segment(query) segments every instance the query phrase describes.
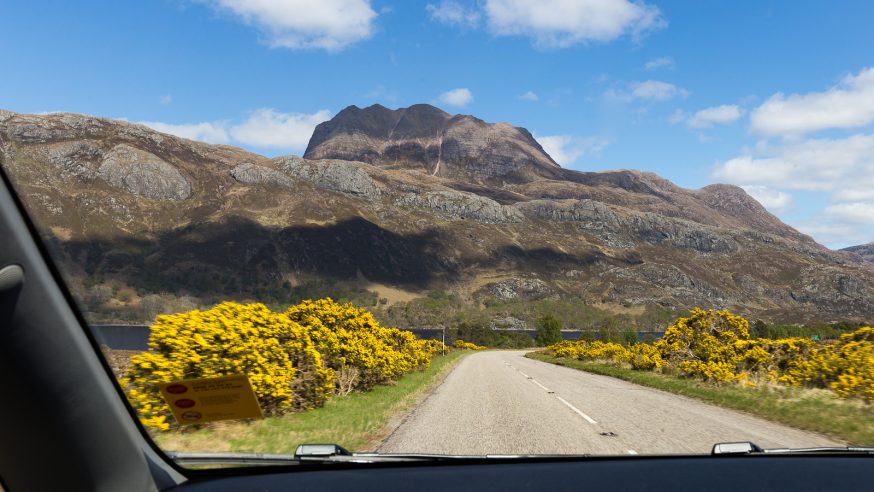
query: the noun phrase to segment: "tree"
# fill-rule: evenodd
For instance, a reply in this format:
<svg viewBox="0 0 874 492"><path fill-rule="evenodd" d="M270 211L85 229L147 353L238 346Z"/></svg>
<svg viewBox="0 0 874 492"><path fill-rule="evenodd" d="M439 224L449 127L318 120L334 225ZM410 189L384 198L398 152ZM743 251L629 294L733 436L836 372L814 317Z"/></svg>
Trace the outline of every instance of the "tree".
<svg viewBox="0 0 874 492"><path fill-rule="evenodd" d="M536 342L538 346L547 346L562 341L561 326L560 321L551 315L546 315L538 320L537 327Z"/></svg>

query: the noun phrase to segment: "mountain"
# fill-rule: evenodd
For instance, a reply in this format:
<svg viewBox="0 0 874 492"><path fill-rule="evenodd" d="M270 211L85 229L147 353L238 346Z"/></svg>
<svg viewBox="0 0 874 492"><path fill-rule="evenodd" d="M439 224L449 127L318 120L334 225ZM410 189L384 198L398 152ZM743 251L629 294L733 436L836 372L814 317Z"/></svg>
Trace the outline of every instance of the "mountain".
<svg viewBox="0 0 874 492"><path fill-rule="evenodd" d="M338 159L364 162L388 169L398 168L420 170L433 175L488 182L525 182L540 178L561 176L562 170L526 129L504 123L490 124L469 115L451 115L433 106L422 103L393 111L378 104L364 109L353 106L347 107L330 120L317 126L304 155L308 159Z"/></svg>
<svg viewBox="0 0 874 492"><path fill-rule="evenodd" d="M874 269L852 253L831 251L783 223L738 187L716 184L696 190L683 189L653 174L626 170L587 173L561 169L525 130L504 123L490 124L469 116L451 115L425 104L402 109L348 107L316 129L304 157L267 158L233 147L192 142L130 123L76 114L23 115L0 110L0 160L77 293L101 306L138 306L163 293L172 293L173 302L190 298L206 303L229 298L279 301L290 296L372 291L401 300L449 291L471 305L517 299L577 299L609 309L717 307L768 320L795 321L874 318Z"/></svg>
<svg viewBox="0 0 874 492"><path fill-rule="evenodd" d="M857 254L865 261L870 263L874 263L874 242L873 242L862 245L853 246L844 248L841 250Z"/></svg>

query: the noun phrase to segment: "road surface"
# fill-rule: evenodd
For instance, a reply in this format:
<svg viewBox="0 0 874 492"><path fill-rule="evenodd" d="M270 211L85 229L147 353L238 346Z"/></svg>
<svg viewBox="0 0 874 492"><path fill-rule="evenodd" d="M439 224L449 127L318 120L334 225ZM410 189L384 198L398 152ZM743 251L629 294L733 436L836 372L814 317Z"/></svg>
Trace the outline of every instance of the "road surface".
<svg viewBox="0 0 874 492"><path fill-rule="evenodd" d="M383 453L429 453L474 455L497 454L624 454L709 453L714 443L750 440L764 447L838 446L842 444L818 435L776 424L735 411L723 409L688 398L610 378L524 358L524 351L493 351L473 354L463 359L439 387L416 408L382 444L377 451Z"/></svg>

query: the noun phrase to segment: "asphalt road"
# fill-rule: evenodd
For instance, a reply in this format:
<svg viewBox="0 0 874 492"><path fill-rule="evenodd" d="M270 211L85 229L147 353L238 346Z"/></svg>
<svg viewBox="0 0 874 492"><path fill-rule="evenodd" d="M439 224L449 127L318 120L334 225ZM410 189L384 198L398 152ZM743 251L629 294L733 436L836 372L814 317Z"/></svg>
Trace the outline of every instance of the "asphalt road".
<svg viewBox="0 0 874 492"><path fill-rule="evenodd" d="M723 409L688 398L640 386L616 379L527 359L522 351L474 353L464 359L446 378L398 427L377 450L382 453L426 453L476 455L497 454L624 454L709 453L714 443L750 440L763 447L792 447L837 446L842 444L818 435L776 424L735 411Z"/></svg>

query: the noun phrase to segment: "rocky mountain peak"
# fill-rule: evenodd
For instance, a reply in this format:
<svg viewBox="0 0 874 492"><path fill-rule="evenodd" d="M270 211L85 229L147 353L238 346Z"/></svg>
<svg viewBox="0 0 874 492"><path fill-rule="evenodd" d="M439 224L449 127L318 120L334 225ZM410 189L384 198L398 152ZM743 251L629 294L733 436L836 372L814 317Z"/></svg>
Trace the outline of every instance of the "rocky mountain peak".
<svg viewBox="0 0 874 492"><path fill-rule="evenodd" d="M515 127L507 123L489 123L469 115L451 115L440 109L427 104L417 104L409 107L392 110L380 105L373 105L363 109L353 106L347 107L330 120L317 126L304 155L307 159L334 159L362 161L386 168L413 168L441 177L461 177L483 182L524 182L540 178L558 178L562 170L526 129Z"/></svg>

